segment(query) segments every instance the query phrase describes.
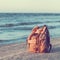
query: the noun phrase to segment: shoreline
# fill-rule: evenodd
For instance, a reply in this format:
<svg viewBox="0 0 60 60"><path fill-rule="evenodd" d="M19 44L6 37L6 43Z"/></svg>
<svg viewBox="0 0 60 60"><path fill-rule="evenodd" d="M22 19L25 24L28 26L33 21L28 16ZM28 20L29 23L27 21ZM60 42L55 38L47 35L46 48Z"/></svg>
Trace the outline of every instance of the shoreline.
<svg viewBox="0 0 60 60"><path fill-rule="evenodd" d="M52 49L50 53L30 53L25 49L27 49L26 46L26 42L18 43L11 44L5 45L0 47L0 60L41 60L39 59L44 60L59 60L60 58L60 38L53 38L51 39Z"/></svg>

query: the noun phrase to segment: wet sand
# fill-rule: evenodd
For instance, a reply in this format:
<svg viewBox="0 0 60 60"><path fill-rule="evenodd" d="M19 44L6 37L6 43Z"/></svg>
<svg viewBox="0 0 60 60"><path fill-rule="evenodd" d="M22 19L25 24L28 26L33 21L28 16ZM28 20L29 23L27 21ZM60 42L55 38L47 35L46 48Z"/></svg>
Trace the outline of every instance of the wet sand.
<svg viewBox="0 0 60 60"><path fill-rule="evenodd" d="M49 53L31 53L26 50L27 49L26 44L25 42L21 43L12 44L1 46L0 47L0 60L60 60L60 38L53 38L52 40L51 38L51 43L53 47L52 48L51 52Z"/></svg>

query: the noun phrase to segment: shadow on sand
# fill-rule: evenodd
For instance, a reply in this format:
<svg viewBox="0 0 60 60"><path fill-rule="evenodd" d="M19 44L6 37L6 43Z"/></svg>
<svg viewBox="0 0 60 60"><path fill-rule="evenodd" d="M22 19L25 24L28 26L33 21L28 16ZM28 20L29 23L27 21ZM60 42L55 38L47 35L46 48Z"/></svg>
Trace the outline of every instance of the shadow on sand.
<svg viewBox="0 0 60 60"><path fill-rule="evenodd" d="M55 44L52 48L51 53L53 53L60 52L60 48L58 43L56 46Z"/></svg>

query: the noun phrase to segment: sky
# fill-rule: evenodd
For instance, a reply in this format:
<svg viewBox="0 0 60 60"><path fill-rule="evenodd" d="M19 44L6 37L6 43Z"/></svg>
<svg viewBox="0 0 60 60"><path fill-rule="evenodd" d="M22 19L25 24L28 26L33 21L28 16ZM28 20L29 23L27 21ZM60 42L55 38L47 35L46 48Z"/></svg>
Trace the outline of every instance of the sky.
<svg viewBox="0 0 60 60"><path fill-rule="evenodd" d="M14 12L27 13L42 13L46 12L51 13L49 12L56 13L60 13L60 0L0 0L0 12Z"/></svg>

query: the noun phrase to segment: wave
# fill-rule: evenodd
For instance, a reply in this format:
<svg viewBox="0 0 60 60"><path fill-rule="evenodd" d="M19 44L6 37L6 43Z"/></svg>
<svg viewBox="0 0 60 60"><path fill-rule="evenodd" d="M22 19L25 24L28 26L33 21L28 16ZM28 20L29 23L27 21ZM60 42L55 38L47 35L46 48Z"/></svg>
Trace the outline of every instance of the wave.
<svg viewBox="0 0 60 60"><path fill-rule="evenodd" d="M55 26L48 26L49 29L54 29L58 27Z"/></svg>
<svg viewBox="0 0 60 60"><path fill-rule="evenodd" d="M12 31L18 30L16 31L23 30L32 30L33 28L33 26L29 27L23 26L24 27L20 27L10 28L1 28L0 30L3 31L14 32ZM53 29L60 28L60 24L59 26L48 26L48 29Z"/></svg>
<svg viewBox="0 0 60 60"><path fill-rule="evenodd" d="M0 17L7 17L20 16L60 16L60 13L0 13Z"/></svg>
<svg viewBox="0 0 60 60"><path fill-rule="evenodd" d="M16 28L13 28L13 30L32 30L33 27L24 27L18 28L20 27Z"/></svg>
<svg viewBox="0 0 60 60"><path fill-rule="evenodd" d="M21 28L17 27L12 29L15 30L32 30L34 28L32 27L19 27ZM60 25L56 26L48 26L48 29L51 29L60 28ZM41 25L40 27L42 27Z"/></svg>
<svg viewBox="0 0 60 60"><path fill-rule="evenodd" d="M0 40L0 43L5 42L9 42L13 40Z"/></svg>
<svg viewBox="0 0 60 60"><path fill-rule="evenodd" d="M17 41L22 40L26 40L27 38L27 36L22 36L22 37L14 39L2 40L0 40L0 43L5 42Z"/></svg>
<svg viewBox="0 0 60 60"><path fill-rule="evenodd" d="M55 23L53 22L59 23L60 21L45 21L43 22L24 22L18 23L14 24L16 23L12 24L13 23L8 24L0 25L0 27L11 27L16 26L20 26L23 25L21 26L27 25L31 25L38 24L49 23Z"/></svg>
<svg viewBox="0 0 60 60"><path fill-rule="evenodd" d="M0 25L0 27L10 27L22 25L29 25L38 24L42 24L44 22L22 22L22 23L10 24L8 24Z"/></svg>
<svg viewBox="0 0 60 60"><path fill-rule="evenodd" d="M23 27L19 28L15 28L12 30L32 30L34 28L32 27ZM60 26L48 26L48 29L52 29L59 28ZM41 27L42 27L42 26L41 25Z"/></svg>

